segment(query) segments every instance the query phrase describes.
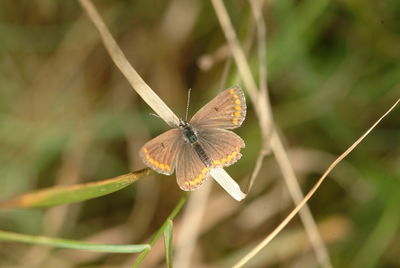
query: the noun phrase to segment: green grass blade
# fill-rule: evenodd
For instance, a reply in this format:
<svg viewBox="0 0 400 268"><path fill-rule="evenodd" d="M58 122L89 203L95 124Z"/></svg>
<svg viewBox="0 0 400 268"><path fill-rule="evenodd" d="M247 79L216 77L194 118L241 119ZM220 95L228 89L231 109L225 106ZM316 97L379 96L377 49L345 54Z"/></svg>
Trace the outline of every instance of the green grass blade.
<svg viewBox="0 0 400 268"><path fill-rule="evenodd" d="M132 245L122 245L100 244L91 243L73 240L63 239L29 235L10 232L0 231L0 240L7 241L26 243L31 244L42 245L60 248L64 248L81 250L85 250L101 252L116 253L139 253L145 250L150 249L150 245L146 244Z"/></svg>
<svg viewBox="0 0 400 268"><path fill-rule="evenodd" d="M29 208L48 207L73 203L95 198L109 194L124 188L133 183L140 178L149 175L152 171L147 168L139 171L126 174L113 178L105 180L69 186L64 186L54 187L32 192L25 194L5 202L0 202L0 209L9 208Z"/></svg>
<svg viewBox="0 0 400 268"><path fill-rule="evenodd" d="M167 225L164 231L164 242L166 257L166 264L168 268L172 268L173 266L172 260L173 256L173 231L173 222L172 220L168 220Z"/></svg>
<svg viewBox="0 0 400 268"><path fill-rule="evenodd" d="M190 192L185 192L183 196L178 203L174 209L160 228L152 238L150 242L150 246L154 246L154 245L167 227L170 220L172 221L176 216L179 212L185 203L188 197ZM138 257L132 267L133 268L141 267L140 266L140 265L151 249L150 248L145 250L138 256Z"/></svg>

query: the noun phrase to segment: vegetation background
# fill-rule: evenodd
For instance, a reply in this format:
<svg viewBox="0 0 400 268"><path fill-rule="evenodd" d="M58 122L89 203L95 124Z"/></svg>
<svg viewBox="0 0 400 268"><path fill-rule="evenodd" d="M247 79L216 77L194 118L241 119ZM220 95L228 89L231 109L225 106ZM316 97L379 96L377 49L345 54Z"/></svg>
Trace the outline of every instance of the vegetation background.
<svg viewBox="0 0 400 268"><path fill-rule="evenodd" d="M20 1L0 0L0 201L26 192L57 185L69 185L114 177L144 168L137 151L147 141L169 128L163 121L149 114L151 110L135 93L111 60L96 30L77 1ZM266 20L268 83L274 120L285 141L291 161L304 192L308 191L331 162L360 136L400 95L400 2L396 0L371 1L349 0L332 1L324 0L266 1L263 11ZM142 77L177 114L184 117L188 88L192 88L190 116L223 89L241 83L234 63L224 81L224 67L231 55L210 1L186 0L159 1L151 0L123 1L95 0L94 4L129 60ZM309 205L329 252L334 267L400 267L400 164L399 113L398 108L346 159L337 167L310 201ZM174 208L182 195L173 176L152 175L141 179L132 186L107 196L76 204L51 208L0 211L0 229L21 233L107 243L128 244L146 243ZM259 175L247 198L238 204L213 181L212 192L199 204L204 211L197 234L193 254L187 256L191 267L225 267L241 257L276 227L294 207L274 158L271 154L265 160ZM0 267L119 267L131 264L137 255L63 250L17 243L0 242ZM297 216L252 262L248 267L317 267L317 261L300 220ZM248 115L242 127L236 131L246 142L242 160L226 170L244 187L249 180L261 143L259 127L250 101ZM257 52L254 21L248 1L224 1L234 26L248 53L248 59L257 75ZM145 259L142 267L163 267L166 260L161 240ZM174 221L174 235L179 241L179 234L188 211L183 210Z"/></svg>

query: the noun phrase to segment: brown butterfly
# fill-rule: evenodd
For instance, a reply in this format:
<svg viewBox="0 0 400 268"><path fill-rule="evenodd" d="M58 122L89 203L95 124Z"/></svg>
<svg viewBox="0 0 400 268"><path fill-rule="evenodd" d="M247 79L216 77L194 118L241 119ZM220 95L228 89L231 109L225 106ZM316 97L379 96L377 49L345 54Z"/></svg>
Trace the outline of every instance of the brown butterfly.
<svg viewBox="0 0 400 268"><path fill-rule="evenodd" d="M188 123L180 119L180 124L173 129L169 130L146 143L140 150L140 155L144 163L157 172L166 175L171 175L176 167L176 172L177 182L181 189L187 191L193 190L199 187L207 179L212 168L229 166L239 160L241 157L240 149L245 147L245 143L238 135L231 131L227 130L240 127L245 118L246 112L246 104L244 94L240 87L232 87L222 92L198 111Z"/></svg>

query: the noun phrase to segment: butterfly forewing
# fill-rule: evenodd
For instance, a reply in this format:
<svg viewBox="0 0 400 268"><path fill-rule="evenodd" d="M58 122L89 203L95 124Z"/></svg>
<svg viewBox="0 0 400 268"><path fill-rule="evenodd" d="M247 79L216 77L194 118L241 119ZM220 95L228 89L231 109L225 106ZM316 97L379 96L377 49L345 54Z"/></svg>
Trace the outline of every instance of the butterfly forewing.
<svg viewBox="0 0 400 268"><path fill-rule="evenodd" d="M210 169L203 163L192 145L188 143L184 143L182 149L179 154L176 168L176 172L177 182L181 189L187 191L193 190L199 187L206 180L209 175Z"/></svg>
<svg viewBox="0 0 400 268"><path fill-rule="evenodd" d="M224 91L218 95L197 112L190 121L191 125L206 128L218 128L231 129L236 128L240 126L244 120L246 113L246 104L244 94L242 90L238 87L233 87Z"/></svg>
<svg viewBox="0 0 400 268"><path fill-rule="evenodd" d="M242 155L241 156L240 150L245 147L244 141L236 134L234 132L227 130L215 128L198 129L198 138L200 146L204 149L211 161L213 167L223 167L228 166L234 163L240 159Z"/></svg>
<svg viewBox="0 0 400 268"><path fill-rule="evenodd" d="M167 175L171 175L173 172L176 165L178 154L181 149L184 142L181 131L178 129L171 129L153 139L148 142L142 147L140 151L140 155L142 159L145 164L159 173Z"/></svg>

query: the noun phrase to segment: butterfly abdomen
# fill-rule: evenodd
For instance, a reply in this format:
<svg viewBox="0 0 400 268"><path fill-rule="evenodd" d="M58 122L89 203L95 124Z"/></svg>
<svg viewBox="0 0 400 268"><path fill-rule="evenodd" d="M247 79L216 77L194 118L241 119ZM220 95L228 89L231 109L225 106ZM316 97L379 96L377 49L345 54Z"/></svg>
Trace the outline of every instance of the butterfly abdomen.
<svg viewBox="0 0 400 268"><path fill-rule="evenodd" d="M200 158L203 163L208 167L210 167L212 165L212 161L211 160L202 147L198 142L196 142L192 144L193 148L196 152L197 154Z"/></svg>
<svg viewBox="0 0 400 268"><path fill-rule="evenodd" d="M182 128L181 127L184 136L187 143L190 143L193 148L203 163L208 167L212 166L212 162L208 155L207 155L205 151L200 144L199 144L197 135L193 129L191 125L186 123Z"/></svg>

